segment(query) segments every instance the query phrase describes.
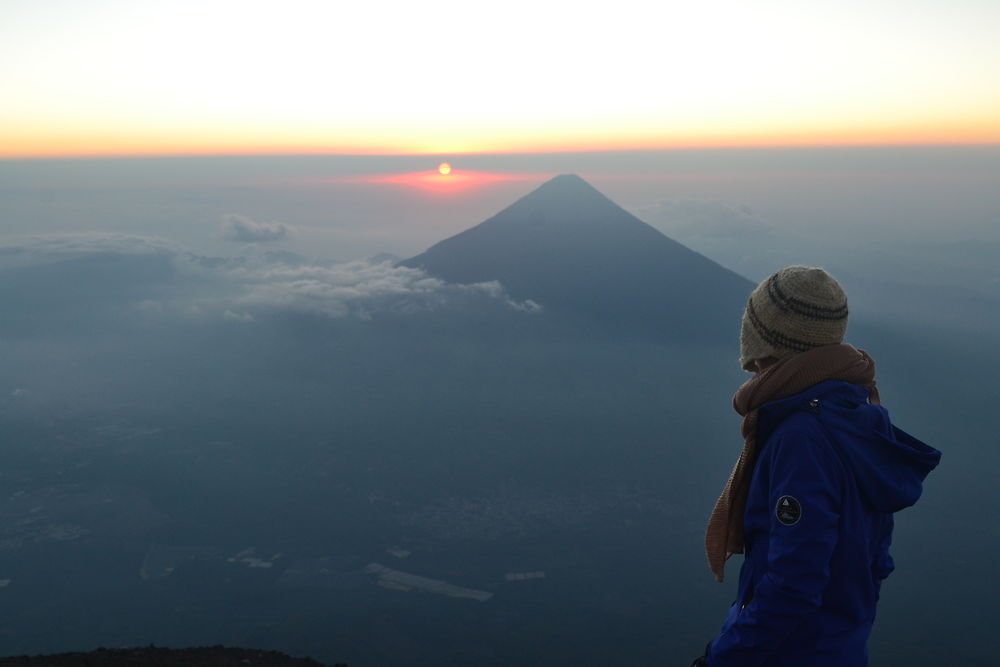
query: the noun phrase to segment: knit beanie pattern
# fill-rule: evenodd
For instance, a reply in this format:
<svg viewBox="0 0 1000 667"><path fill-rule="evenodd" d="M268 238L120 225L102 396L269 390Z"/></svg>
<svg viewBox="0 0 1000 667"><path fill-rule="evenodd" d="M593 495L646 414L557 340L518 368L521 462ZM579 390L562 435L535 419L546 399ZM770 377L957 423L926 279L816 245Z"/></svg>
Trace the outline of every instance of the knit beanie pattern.
<svg viewBox="0 0 1000 667"><path fill-rule="evenodd" d="M745 309L742 323L740 364L745 370L754 371L753 360L771 357L782 359L821 346L841 343L846 332L848 317L847 297L839 283L821 267L791 266L779 270L766 279L752 292Z"/></svg>

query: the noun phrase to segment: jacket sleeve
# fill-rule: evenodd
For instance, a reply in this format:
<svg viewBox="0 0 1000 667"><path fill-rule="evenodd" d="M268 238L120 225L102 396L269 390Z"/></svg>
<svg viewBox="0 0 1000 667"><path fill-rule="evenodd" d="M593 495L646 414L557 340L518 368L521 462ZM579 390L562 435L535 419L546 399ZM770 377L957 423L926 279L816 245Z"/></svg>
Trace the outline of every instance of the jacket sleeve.
<svg viewBox="0 0 1000 667"><path fill-rule="evenodd" d="M772 452L760 464L768 465L766 491L769 510L769 532L766 571L760 576L752 598L710 646L707 663L709 667L750 667L759 665L776 652L780 652L782 642L794 632L800 619L818 609L830 577L830 559L837 542L845 475L842 463L829 442L817 434L790 432L781 435L767 445Z"/></svg>

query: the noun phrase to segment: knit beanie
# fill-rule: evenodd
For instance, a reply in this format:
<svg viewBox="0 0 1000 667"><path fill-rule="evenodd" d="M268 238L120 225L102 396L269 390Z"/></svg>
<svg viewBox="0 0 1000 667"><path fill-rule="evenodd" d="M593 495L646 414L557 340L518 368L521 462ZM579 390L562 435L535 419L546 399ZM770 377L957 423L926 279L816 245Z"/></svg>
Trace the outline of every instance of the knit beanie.
<svg viewBox="0 0 1000 667"><path fill-rule="evenodd" d="M821 268L802 266L791 266L779 270L762 282L752 293L746 306L742 322L740 364L745 370L754 371L753 361L769 357L783 359L820 346L841 343L846 332L848 317L847 297L841 286L831 275Z"/></svg>

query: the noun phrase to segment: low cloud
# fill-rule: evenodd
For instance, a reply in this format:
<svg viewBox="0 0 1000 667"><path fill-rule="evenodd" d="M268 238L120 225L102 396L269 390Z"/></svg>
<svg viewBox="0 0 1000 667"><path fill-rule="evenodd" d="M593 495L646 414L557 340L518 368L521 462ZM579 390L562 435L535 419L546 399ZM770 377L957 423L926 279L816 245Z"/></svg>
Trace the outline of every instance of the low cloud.
<svg viewBox="0 0 1000 667"><path fill-rule="evenodd" d="M639 210L638 215L681 241L696 239L728 240L741 242L756 241L772 236L770 227L761 220L752 209L744 205L734 206L718 201L692 200L666 200Z"/></svg>
<svg viewBox="0 0 1000 667"><path fill-rule="evenodd" d="M221 225L221 235L224 240L243 243L268 242L286 240L295 236L296 229L292 226L277 222L267 223L255 221L245 216L234 214L228 214L223 217Z"/></svg>
<svg viewBox="0 0 1000 667"><path fill-rule="evenodd" d="M242 309L288 309L337 317L352 315L365 319L379 312L421 312L461 306L477 298L486 298L500 301L513 309L531 312L541 309L533 302L516 302L509 298L502 286L496 281L474 284L451 284L430 276L419 269L395 266L388 262L373 263L367 259L328 266L310 265L268 265L236 268L231 271L231 277L244 286L244 293L235 302Z"/></svg>
<svg viewBox="0 0 1000 667"><path fill-rule="evenodd" d="M515 310L523 312L540 312L543 310L542 306L533 300L529 299L522 301L516 301L509 297L502 285L499 281L492 281L463 286L477 290L494 298L502 301L509 307Z"/></svg>
<svg viewBox="0 0 1000 667"><path fill-rule="evenodd" d="M183 248L174 242L154 237L143 237L121 234L84 233L30 236L18 241L0 245L0 269L15 269L43 265L70 259L115 255L116 256L172 256L184 254Z"/></svg>
<svg viewBox="0 0 1000 667"><path fill-rule="evenodd" d="M250 315L246 313L238 313L228 309L224 311L223 316L224 319L233 321L242 322L251 322L255 319Z"/></svg>

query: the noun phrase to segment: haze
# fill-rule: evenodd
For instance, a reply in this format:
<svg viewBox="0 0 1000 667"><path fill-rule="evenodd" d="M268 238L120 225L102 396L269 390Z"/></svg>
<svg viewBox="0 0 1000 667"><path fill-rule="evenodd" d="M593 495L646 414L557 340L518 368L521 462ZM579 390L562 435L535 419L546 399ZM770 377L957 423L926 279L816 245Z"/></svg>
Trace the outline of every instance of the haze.
<svg viewBox="0 0 1000 667"><path fill-rule="evenodd" d="M849 338L878 359L882 396L897 422L946 453L919 506L899 515L894 555L900 568L887 583L871 648L877 664L930 665L953 659L988 661L998 648L989 630L993 568L969 577L970 554L997 549L980 525L999 510L990 473L999 462L986 418L995 399L996 337L1000 332L998 148L902 148L675 151L534 155L215 158L0 162L0 303L0 423L5 434L0 511L0 655L127 645L242 644L361 665L645 663L697 652L720 621L732 589L710 581L700 544L705 518L740 443L729 396L745 376L736 365L739 312L752 283L783 263L823 264L843 280L853 304ZM544 183L532 201L501 216L495 246L473 244L444 258L470 272L472 282L450 282L400 260L485 220ZM699 259L672 243L627 241L637 222L592 191L587 182L654 227L708 257ZM475 272L522 263L507 283ZM438 179L437 164L447 157L455 180ZM694 284L716 296L691 301ZM532 252L508 254L530 237Z"/></svg>

